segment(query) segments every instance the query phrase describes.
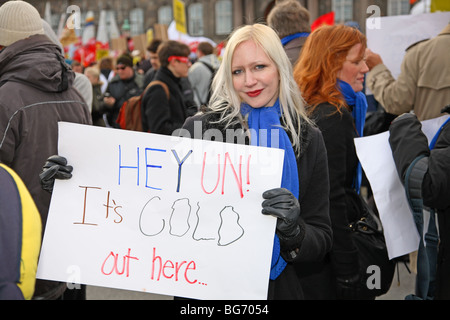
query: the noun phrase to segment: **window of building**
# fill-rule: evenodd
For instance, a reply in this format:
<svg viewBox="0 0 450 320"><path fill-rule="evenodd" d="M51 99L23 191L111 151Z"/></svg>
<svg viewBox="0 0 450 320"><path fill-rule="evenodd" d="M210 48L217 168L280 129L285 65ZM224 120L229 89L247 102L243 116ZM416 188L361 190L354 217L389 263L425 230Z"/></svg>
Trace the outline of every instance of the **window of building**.
<svg viewBox="0 0 450 320"><path fill-rule="evenodd" d="M60 23L61 15L58 13L56 13L51 15L51 22L50 24L53 30L58 30Z"/></svg>
<svg viewBox="0 0 450 320"><path fill-rule="evenodd" d="M203 13L203 4L201 3L193 3L195 4L191 4L188 8L188 25L189 34L193 36L203 36L204 34Z"/></svg>
<svg viewBox="0 0 450 320"><path fill-rule="evenodd" d="M139 35L144 33L144 14L143 10L139 8L135 8L130 11L130 35L133 36Z"/></svg>
<svg viewBox="0 0 450 320"><path fill-rule="evenodd" d="M232 0L221 0L216 2L215 6L216 28L216 35L224 35L229 34L232 30Z"/></svg>
<svg viewBox="0 0 450 320"><path fill-rule="evenodd" d="M336 23L342 23L344 22L353 20L353 1L351 0L332 0L332 9L335 13L335 19Z"/></svg>
<svg viewBox="0 0 450 320"><path fill-rule="evenodd" d="M163 6L158 9L158 22L159 24L163 24L170 25L173 19L172 7L170 6Z"/></svg>
<svg viewBox="0 0 450 320"><path fill-rule="evenodd" d="M410 8L409 0L388 0L388 4L387 13L389 16L396 15L402 15L409 14Z"/></svg>

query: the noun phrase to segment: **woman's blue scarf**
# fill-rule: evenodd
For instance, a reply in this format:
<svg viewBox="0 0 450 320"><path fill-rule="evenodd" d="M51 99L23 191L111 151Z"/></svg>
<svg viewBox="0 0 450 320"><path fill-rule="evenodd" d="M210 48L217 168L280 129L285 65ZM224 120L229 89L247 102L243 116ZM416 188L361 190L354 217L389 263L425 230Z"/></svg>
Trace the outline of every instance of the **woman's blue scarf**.
<svg viewBox="0 0 450 320"><path fill-rule="evenodd" d="M355 92L351 86L346 82L338 79L337 81L340 91L343 95L346 101L347 105L353 106L352 115L355 122L356 129L359 136L362 137L363 133L366 115L368 107L366 96L361 92ZM361 185L362 175L362 170L360 162L358 161L356 177L356 180L354 184L355 189L359 194Z"/></svg>
<svg viewBox="0 0 450 320"><path fill-rule="evenodd" d="M299 193L299 187L297 163L295 153L293 149L292 144L286 132L282 127L280 122L281 110L278 99L272 107L268 107L254 108L244 103L241 104L241 112L244 116L248 114L248 124L251 134L251 145L270 147L274 147L285 150L281 187L285 188L292 192L296 197ZM275 235L270 276L270 280L275 280L284 269L287 264L280 254L280 244L278 236ZM275 141L271 140L273 135ZM272 143L277 144L279 145L272 145Z"/></svg>

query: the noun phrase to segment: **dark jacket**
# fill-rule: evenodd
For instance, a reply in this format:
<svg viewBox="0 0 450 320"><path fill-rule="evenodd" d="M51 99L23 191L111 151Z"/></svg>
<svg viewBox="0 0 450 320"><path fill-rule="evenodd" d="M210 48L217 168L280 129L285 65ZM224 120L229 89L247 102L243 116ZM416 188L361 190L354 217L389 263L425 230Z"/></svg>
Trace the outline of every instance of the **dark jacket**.
<svg viewBox="0 0 450 320"><path fill-rule="evenodd" d="M284 49L293 67L296 63L297 62L303 46L307 38L308 37L301 37L293 39L284 46Z"/></svg>
<svg viewBox="0 0 450 320"><path fill-rule="evenodd" d="M174 130L181 128L188 115L183 94L182 87L180 83L180 79L174 76L172 72L167 67L161 67L157 72L153 80L158 80L167 84L170 94L169 101L162 86L158 85L153 86L148 89L145 94L142 101L142 111L143 131L148 132L167 135L171 135Z"/></svg>
<svg viewBox="0 0 450 320"><path fill-rule="evenodd" d="M328 210L329 209L328 196L329 190L326 152L321 134L318 129L305 125L302 133L301 152L297 159L300 187L298 198L300 203L301 210L298 222L305 234L299 246L300 251L294 261L289 262L285 269L276 280L270 280L268 299L300 299L304 297L301 279L305 274L305 268L314 264L320 264L322 260L331 247L332 239L332 234ZM187 130L193 138L203 138L194 136L194 121L202 121L202 133L210 128L213 121L218 120L218 116L213 114L199 115L188 118L183 128ZM242 124L237 123L233 129L243 130ZM223 137L227 137L225 129L216 126L222 133Z"/></svg>
<svg viewBox="0 0 450 320"><path fill-rule="evenodd" d="M92 124L91 116L87 105L77 90L72 87L73 80L75 76L73 72L65 63L58 46L54 44L45 35L36 35L24 40L19 41L4 49L0 54L0 161L11 167L23 180L33 197L40 212L45 225L50 198L50 194L42 189L40 184L39 175L43 165L48 157L57 153L58 133L58 122L62 121L85 124Z"/></svg>
<svg viewBox="0 0 450 320"><path fill-rule="evenodd" d="M436 209L437 213L439 230L439 249L437 265L437 271L435 299L450 299L450 196L450 124L447 124L443 129L438 138L434 149L430 151L427 139L421 130L421 124L415 116L409 114L405 117L399 118L392 123L390 127L390 143L394 159L399 175L403 182L407 170L410 165L417 156L424 155L428 157L428 170L425 174L422 184L422 193L424 205Z"/></svg>
<svg viewBox="0 0 450 320"><path fill-rule="evenodd" d="M353 118L349 111L345 109L340 114L335 107L328 103L324 103L317 106L311 117L321 130L327 151L330 185L330 214L333 231L333 245L330 255L331 268L334 276L349 276L358 273L358 257L356 248L351 237L349 223L354 219L349 212L346 200L346 188L353 188L353 180L355 176L358 161L354 141L356 134ZM329 270L323 273L322 285L324 286L323 293L331 294L319 297L314 296L310 298L324 298L333 299L334 281L330 283Z"/></svg>
<svg viewBox="0 0 450 320"><path fill-rule="evenodd" d="M39 213L27 189L18 175L5 165L0 163L0 300L14 300L31 299L34 291L36 273L41 241L41 222Z"/></svg>
<svg viewBox="0 0 450 320"><path fill-rule="evenodd" d="M120 79L119 75L114 76L114 77L109 83L105 93L109 93L116 100L114 105L110 108L105 106L106 115L107 115L108 124L113 127L120 128L116 122L120 109L124 102L133 96L137 96L141 94L143 90L143 82L144 80L142 75L135 73L133 77L129 79L125 80Z"/></svg>
<svg viewBox="0 0 450 320"><path fill-rule="evenodd" d="M43 226L45 227L51 195L41 188L39 174L48 157L58 153L58 122L61 121L84 124L92 124L89 109L79 92L72 85L75 77L74 73L65 63L59 47L44 35L37 35L18 41L4 49L0 54L0 160L15 171L23 180L35 202L41 216ZM40 289L36 288L36 294L41 294Z"/></svg>

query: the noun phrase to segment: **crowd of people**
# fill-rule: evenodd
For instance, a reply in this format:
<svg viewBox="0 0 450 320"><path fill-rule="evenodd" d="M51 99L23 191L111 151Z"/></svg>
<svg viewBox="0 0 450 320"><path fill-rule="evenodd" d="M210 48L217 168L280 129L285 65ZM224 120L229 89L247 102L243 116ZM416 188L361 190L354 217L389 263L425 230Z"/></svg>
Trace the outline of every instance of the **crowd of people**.
<svg viewBox="0 0 450 320"><path fill-rule="evenodd" d="M62 121L120 129L117 120L121 105L131 97L142 95L141 113L143 132L171 135L179 129L185 129L195 138L194 126L200 122L203 132L212 128L225 132L230 129L240 132L243 139L236 142L280 148L285 151L281 186L262 193L261 213L277 217L268 294L268 299L358 299L362 282L357 249L352 239L349 224L355 217L346 200L349 192L360 193L364 174L355 151L354 138L363 136L368 103L362 89L367 85L386 111L399 116L393 123L391 131L393 154L401 179L419 154L427 158L422 187L424 204L436 209L440 236L436 289L429 295L436 299L450 299L449 255L450 173L450 125L444 126L432 151L421 135L419 121L438 117L449 110L443 108L450 103L450 62L447 51L450 44L450 24L435 38L415 45L408 49L403 62L401 75L395 80L379 56L368 49L366 36L356 28L343 25L323 26L311 32L308 11L295 0L286 0L276 5L269 14L267 25L258 23L237 28L228 38L223 56L219 58L209 42L200 43L194 61L187 45L178 41L153 40L148 47L148 57L137 65L127 52L115 59L106 57L94 65L79 69L66 63L62 47L34 7L23 1L8 1L0 7L0 194L0 299L86 299L85 288L69 290L64 283L35 279L40 241L38 236L45 228L54 179L71 179L72 167L57 150L58 122ZM32 231L20 235L27 246L17 247L14 231L20 229L19 222ZM277 141L261 141L258 130L276 130ZM21 263L26 253L27 271ZM16 229L7 226L14 221Z"/></svg>

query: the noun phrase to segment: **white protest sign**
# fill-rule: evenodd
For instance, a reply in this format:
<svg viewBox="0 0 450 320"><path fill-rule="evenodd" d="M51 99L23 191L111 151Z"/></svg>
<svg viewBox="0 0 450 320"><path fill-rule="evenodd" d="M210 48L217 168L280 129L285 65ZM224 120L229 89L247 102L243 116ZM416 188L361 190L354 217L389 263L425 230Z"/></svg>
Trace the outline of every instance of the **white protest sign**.
<svg viewBox="0 0 450 320"><path fill-rule="evenodd" d="M418 249L420 237L412 216L411 210L408 204L404 187L398 176L389 142L389 130L379 134L361 138L354 139L358 157L371 186L375 202L383 225L388 254L390 259L410 253ZM440 127L449 116L447 115L438 118L422 121L422 130L430 142Z"/></svg>
<svg viewBox="0 0 450 320"><path fill-rule="evenodd" d="M282 150L167 136L66 123L60 123L58 154L65 156L74 168L73 177L68 180L56 180L38 268L38 278L201 299L267 299L268 285L276 219L261 213L262 192L280 186L284 153Z"/></svg>
<svg viewBox="0 0 450 320"><path fill-rule="evenodd" d="M355 139L355 144L358 158L370 184L383 227L388 254L390 259L404 255L417 250L419 243L419 236L408 204L403 186L398 176L389 143L389 132L387 131L379 134Z"/></svg>
<svg viewBox="0 0 450 320"><path fill-rule="evenodd" d="M419 41L432 38L438 35L448 23L450 18L450 12L437 12L435 13L427 13L415 15L405 15L381 17L376 18L380 20L376 27L373 27L369 20L367 20L366 27L367 45L370 50L380 55L385 65L391 72L394 78L397 78L400 73L401 64L407 48L411 45ZM366 87L366 93L370 95L370 90Z"/></svg>

